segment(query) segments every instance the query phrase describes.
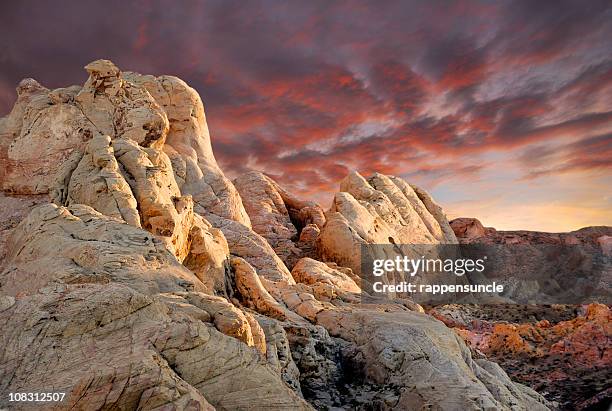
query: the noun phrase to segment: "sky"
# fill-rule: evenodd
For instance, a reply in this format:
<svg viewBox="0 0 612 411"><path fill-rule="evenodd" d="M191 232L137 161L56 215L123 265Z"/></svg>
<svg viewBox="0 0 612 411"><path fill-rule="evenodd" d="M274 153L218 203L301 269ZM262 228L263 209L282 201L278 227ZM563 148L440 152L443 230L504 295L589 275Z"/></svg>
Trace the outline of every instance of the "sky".
<svg viewBox="0 0 612 411"><path fill-rule="evenodd" d="M485 225L503 229L523 229L560 232L591 225L612 225L612 4L608 1L316 1L65 1L58 2L30 1L0 2L0 116L8 113L16 97L15 88L20 79L31 76L49 88L83 83L87 76L82 66L98 58L109 58L122 69L157 75L178 75L198 91L204 102L214 151L220 165L231 178L251 169L262 171L304 198L317 200L327 209L340 180L353 169L367 176L374 172L397 175L428 190L451 217L478 217Z"/></svg>

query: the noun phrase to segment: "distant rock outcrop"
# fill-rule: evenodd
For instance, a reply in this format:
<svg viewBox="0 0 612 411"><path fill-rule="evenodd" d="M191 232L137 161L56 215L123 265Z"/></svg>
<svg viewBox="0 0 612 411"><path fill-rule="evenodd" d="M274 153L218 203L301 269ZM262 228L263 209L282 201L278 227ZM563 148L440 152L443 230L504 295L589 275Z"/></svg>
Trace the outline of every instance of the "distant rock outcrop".
<svg viewBox="0 0 612 411"><path fill-rule="evenodd" d="M593 302L612 303L610 289L612 282L612 272L610 268L612 227L602 226L587 227L567 233L552 233L532 231L503 231L483 226L476 218L461 218L450 221L460 243L475 249L479 246L489 254L490 262L495 265L491 270L494 278L505 285L505 296L513 300L536 304L550 304L561 300L565 303L578 304Z"/></svg>
<svg viewBox="0 0 612 411"><path fill-rule="evenodd" d="M562 409L604 409L610 405L611 392L609 387L612 352L609 345L612 338L611 314L609 306L593 302L587 305L530 305L480 306L450 305L435 307L429 313L457 331L474 350L497 362L514 378L547 394L548 398L557 402ZM593 264L589 257L596 255L609 262L607 268L597 280L587 282L590 301L609 298L612 272L608 268L612 254L609 247L612 227L588 227L567 233L551 233L531 231L503 231L483 226L478 219L470 218L459 218L450 222L460 243L499 247L507 251L507 261L503 265L505 269L518 271L513 260L520 260L520 271L529 274L540 270L543 261L548 261L555 270L555 279L568 294L573 287L565 286L562 281L567 276L571 283L575 282L578 268L584 264ZM531 293L535 301L542 301L536 285L519 291L523 295ZM553 251L544 258L529 259L530 254L537 255L547 249Z"/></svg>
<svg viewBox="0 0 612 411"><path fill-rule="evenodd" d="M494 232L494 229L490 228L485 228L480 221L474 218L457 218L451 221L450 220L450 225L454 232L458 240L466 242L475 239L480 238L484 236L488 233Z"/></svg>
<svg viewBox="0 0 612 411"><path fill-rule="evenodd" d="M585 306L533 306L511 305L503 307L445 306L435 308L430 313L454 329L476 351L499 363L515 379L545 392L564 409L591 409L596 406L604 407L610 397L609 384L612 351L609 342L612 337L612 315L609 307L601 304L592 304Z"/></svg>

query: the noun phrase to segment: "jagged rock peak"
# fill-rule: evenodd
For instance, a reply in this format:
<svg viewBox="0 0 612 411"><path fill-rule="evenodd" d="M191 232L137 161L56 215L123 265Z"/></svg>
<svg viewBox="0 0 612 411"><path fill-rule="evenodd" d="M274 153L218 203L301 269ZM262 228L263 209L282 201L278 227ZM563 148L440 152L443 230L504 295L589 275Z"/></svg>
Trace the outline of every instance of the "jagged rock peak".
<svg viewBox="0 0 612 411"><path fill-rule="evenodd" d="M202 215L210 214L234 220L250 228L250 221L236 190L220 169L213 155L203 105L197 92L180 79L170 76L155 77L129 72L122 73L118 67L109 60L96 60L84 67L90 75L83 87L78 86L49 90L32 79L24 79L17 88L18 99L9 115L0 120L0 189L15 194L44 194L53 190L58 172L64 163L77 163L74 158L85 152L88 142L95 136L109 136L111 142L120 139L134 141L138 146L157 150L161 156L168 157L177 184L182 193L192 195L195 210Z"/></svg>

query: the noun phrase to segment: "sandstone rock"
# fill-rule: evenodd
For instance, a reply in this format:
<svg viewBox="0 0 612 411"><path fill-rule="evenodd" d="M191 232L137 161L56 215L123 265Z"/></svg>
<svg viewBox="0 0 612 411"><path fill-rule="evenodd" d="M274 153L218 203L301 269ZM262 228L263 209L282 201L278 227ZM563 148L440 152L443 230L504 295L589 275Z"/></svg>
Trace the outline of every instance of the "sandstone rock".
<svg viewBox="0 0 612 411"><path fill-rule="evenodd" d="M553 303L578 304L593 302L611 303L612 271L605 256L606 251L605 238L612 235L612 227L601 226L587 227L568 233L551 233L531 231L503 231L490 228L478 229L482 226L478 220L463 218L454 220L452 223L457 232L460 243L470 245L471 249L481 249L488 254L490 265L488 277L496 279L499 283L504 285L504 296L512 301L528 304L549 304Z"/></svg>
<svg viewBox="0 0 612 411"><path fill-rule="evenodd" d="M56 97L60 90L50 91L31 79L24 79L17 89L18 99L11 113L0 121L0 188L16 194L36 194L47 193L54 180L56 171L72 152L83 148L84 144L97 133L95 126L86 118L79 108Z"/></svg>
<svg viewBox="0 0 612 411"><path fill-rule="evenodd" d="M153 148L142 148L132 141L121 138L111 141L110 137L99 136L92 139L75 168L69 167L64 171L67 175L58 175L57 185L53 195L57 204L87 204L104 214L137 227L141 226L157 236L180 262L184 262L212 291L225 292L225 261L230 253L222 233L193 211L193 202L191 196L182 196L173 176L171 163L165 153Z"/></svg>
<svg viewBox="0 0 612 411"><path fill-rule="evenodd" d="M60 408L95 409L113 408L136 409L262 409L271 404L288 409L310 409L306 402L280 380L280 376L261 360L259 353L233 338L224 335L202 322L180 313L170 313L164 303L153 297L146 296L124 285L112 283L107 285L95 284L70 285L21 298L10 309L0 312L0 319L6 326L0 336L0 342L4 348L0 356L0 392L35 391L48 384L52 369L53 391L67 393ZM7 395L2 395L0 406L8 406ZM33 350L22 341L34 343L38 349Z"/></svg>
<svg viewBox="0 0 612 411"><path fill-rule="evenodd" d="M1 291L8 295L31 294L40 288L53 283L81 283L85 282L102 283L120 281L143 293L150 294L161 292L193 290L206 291L205 287L194 274L178 263L158 239L142 229L118 222L97 212L88 206L74 205L67 208L48 204L36 207L9 235L7 261L1 274Z"/></svg>
<svg viewBox="0 0 612 411"><path fill-rule="evenodd" d="M475 360L463 341L442 323L422 313L423 308L408 299L390 301L360 293L358 248L361 244L422 242L428 244L457 243L441 209L426 192L397 178L376 174L367 180L355 173L345 179L326 218L315 203L299 200L262 173L249 173L236 179L236 187L222 174L213 155L203 105L197 93L178 78L123 73L109 61L99 60L88 65L89 78L83 87L48 90L29 79L18 87L19 99L10 115L0 120L0 181L5 189L23 193L48 192L55 203L31 208L43 198L0 197L0 204L15 208L13 212L0 211L0 254L0 322L0 383L0 408L7 406L7 391L36 391L51 384L55 391L65 391L68 397L57 409L270 409L343 409L366 408L389 409L544 409L548 405L539 394L511 381L500 367L482 358ZM596 231L565 238L565 242L597 242L606 232ZM567 346L586 345L578 335L553 348L561 353ZM52 144L43 145L48 133L63 132ZM48 156L48 162L34 163L36 156Z"/></svg>
<svg viewBox="0 0 612 411"><path fill-rule="evenodd" d="M58 175L56 181L60 184L53 188L53 196L56 203L60 205L81 204L89 205L104 215L111 217L137 227L141 227L140 217L137 209L138 205L130 187L119 169L119 165L114 155L110 137L106 136L98 136L93 138L87 146L80 160L76 161L76 167L69 166L61 171L67 175Z"/></svg>
<svg viewBox="0 0 612 411"><path fill-rule="evenodd" d="M317 241L317 247L319 250L322 260L334 262L339 265L349 267L359 273L361 272L361 261L360 256L357 252L366 241L355 228L351 227L349 221L342 213L331 210L327 215L326 225L322 229ZM380 229L380 222L374 223L373 218L368 218L375 230ZM384 234L378 235L378 239L371 242L381 242L388 241L389 236L384 240ZM336 195L335 201L343 201L341 193ZM365 219L370 214L360 213ZM368 237L374 237L371 233L367 233ZM355 221L361 221L358 217ZM361 234L365 234L362 230Z"/></svg>
<svg viewBox="0 0 612 411"><path fill-rule="evenodd" d="M323 260L335 262L340 265L348 267L358 274L361 270L360 248L362 244L453 244L457 241L441 209L427 193L417 187L408 184L399 178L376 174L367 180L354 171L340 183L340 192L335 195L332 206L327 214L327 221L321 232L318 242L319 251Z"/></svg>
<svg viewBox="0 0 612 411"><path fill-rule="evenodd" d="M340 184L340 191L348 193L368 210L370 214L381 219L395 235L394 239L395 243L405 243L426 244L438 242L449 243L456 243L454 236L442 211L426 192L414 186L409 185L401 179L394 177L390 177L377 173L367 180L354 171L346 177Z"/></svg>
<svg viewBox="0 0 612 411"><path fill-rule="evenodd" d="M4 295L0 295L0 312L8 309L14 305L15 303L15 298L11 296Z"/></svg>
<svg viewBox="0 0 612 411"><path fill-rule="evenodd" d="M413 313L407 308L395 303L349 305L332 295L326 302L316 293L317 284L329 286L337 289L346 288L355 291L360 290L349 276L322 263L303 258L294 268L293 274L297 280L308 284L290 284L265 280L263 284L277 301L281 301L291 310L315 324L322 326L333 336L341 338L345 342L339 346L343 357L344 370L350 369L353 375L362 375L358 383L344 387L345 399L364 406L376 406L386 409L420 408L431 404L450 409L480 409L490 407L498 409L509 409L516 404L537 409L547 409L548 403L534 391L511 382L503 371L496 369L487 370L473 360L466 346L443 325L424 314ZM373 391L360 397L364 389Z"/></svg>
<svg viewBox="0 0 612 411"><path fill-rule="evenodd" d="M291 273L296 282L310 285L321 284L330 285L335 291L353 293L360 293L361 289L350 276L339 270L335 269L324 263L308 258L303 258L296 264Z"/></svg>
<svg viewBox="0 0 612 411"><path fill-rule="evenodd" d="M325 219L322 209L315 203L302 201L291 195L270 178L259 172L250 172L235 178L234 183L241 196L243 203L251 221L253 230L267 240L277 254L290 269L303 254L300 245L306 247L314 243L314 239L308 237L313 237L313 227L323 227ZM305 226L310 226L302 239L301 234Z"/></svg>
<svg viewBox="0 0 612 411"><path fill-rule="evenodd" d="M7 261L7 248L11 243L7 243L9 236L12 231L29 213L32 208L42 203L46 203L48 200L46 195L24 196L9 196L0 191L0 271L1 273Z"/></svg>
<svg viewBox="0 0 612 411"><path fill-rule="evenodd" d="M174 307L187 313L192 316L194 315L194 307L204 312L208 315L203 317L201 313L197 314L198 319L205 320L213 323L217 329L224 334L235 338L243 342L248 346L255 346L255 340L257 339L260 348L264 347L262 353L265 353L265 338L259 324L254 330L251 326L251 322L247 315L223 298L202 293L189 292L191 293L183 293L161 294L165 301L170 302Z"/></svg>
<svg viewBox="0 0 612 411"><path fill-rule="evenodd" d="M250 227L250 222L237 192L229 180L224 177L213 156L202 103L196 92L179 79L170 76L156 77L121 72L111 61L97 60L86 66L89 77L83 88L73 87L50 91L31 79L24 80L18 88L18 99L10 115L0 120L0 183L4 189L19 194L46 193L55 179L57 170L74 150L84 150L85 142L98 134L135 141L140 146L162 149L170 155L182 192L193 195L198 214L210 213L236 220Z"/></svg>
<svg viewBox="0 0 612 411"><path fill-rule="evenodd" d="M111 62L107 60L97 60L85 66L89 77L82 89L75 97L75 101L84 114L95 126L101 134L132 140L144 147L154 147L159 149L163 147L169 127L167 115L145 88L124 79L119 69Z"/></svg>
<svg viewBox="0 0 612 411"><path fill-rule="evenodd" d="M196 276L183 267L152 234L95 212L92 208L80 205L64 208L50 204L37 207L11 234L7 267L0 275L3 299L0 317L12 332L0 333L0 340L6 349L0 359L0 392L16 391L16 387L33 389L44 384L47 369L53 368L54 387L67 393L66 407L119 407L150 409L169 404L179 407L196 406L210 410L209 402L221 408L264 408L271 402L285 408L309 409L308 405L284 383L279 375L264 362L254 348L264 355L266 345L264 332L249 314L241 311L222 298L198 292L207 290ZM41 337L40 354L26 353L27 348L20 341L37 341ZM228 337L209 328L208 321ZM37 355L36 361L29 361L27 355Z"/></svg>
<svg viewBox="0 0 612 411"><path fill-rule="evenodd" d="M167 114L169 121L169 128L164 149L170 157L182 192L193 196L196 205L195 210L202 215L212 214L239 222L250 228L250 220L242 204L240 196L232 184L224 175L218 166L213 154L203 105L198 93L181 80L172 76L145 76L134 73L125 73L125 77L131 82L145 88L155 99Z"/></svg>
<svg viewBox="0 0 612 411"><path fill-rule="evenodd" d="M253 347L257 349L262 355L267 356L267 345L265 332L255 316L255 315L249 312L241 311L244 316L248 321L253 339ZM301 395L299 385L297 386L292 386L292 389ZM290 383L283 379L288 385L292 385Z"/></svg>
<svg viewBox="0 0 612 411"><path fill-rule="evenodd" d="M287 319L287 316L291 314L288 310L277 302L269 293L263 285L258 275L253 267L243 259L239 257L232 257L231 264L235 276L236 288L243 298L246 305L260 313L272 318L283 320Z"/></svg>
<svg viewBox="0 0 612 411"><path fill-rule="evenodd" d="M601 248L604 255L608 256L612 256L612 236L610 235L604 235L597 238L597 242Z"/></svg>
<svg viewBox="0 0 612 411"><path fill-rule="evenodd" d="M239 192L252 225L253 231L264 237L284 263L290 266L289 262L293 262L300 257L300 250L294 245L298 238L298 232L291 220L288 211L275 183L260 172L251 172L240 176L234 180L234 184Z"/></svg>
<svg viewBox="0 0 612 411"><path fill-rule="evenodd" d="M306 325L285 324L287 338L291 349L291 355L299 370L299 382L305 398L317 409L332 409L336 407L352 408L353 401L343 390L345 381L352 379L356 376L350 374L350 370L346 369L341 357L341 347L347 344L343 340L330 337L328 332L321 326L305 324Z"/></svg>
<svg viewBox="0 0 612 411"><path fill-rule="evenodd" d="M385 409L420 409L433 406L443 409L511 409L519 404L526 409L548 409L546 401L539 395L505 379L501 382L499 377L491 378L477 362L473 361L467 348L441 323L431 319L424 314L407 311L383 312L356 309L352 310L323 310L317 316L317 323L323 325L330 333L352 343L351 349L344 352L352 366L364 375L364 380L377 387L376 392L367 402Z"/></svg>
<svg viewBox="0 0 612 411"><path fill-rule="evenodd" d="M320 227L314 224L307 224L302 230L300 234L299 239L296 245L300 250L302 257L307 257L315 259L319 259L319 253L317 244L318 238L321 232Z"/></svg>
<svg viewBox="0 0 612 411"><path fill-rule="evenodd" d="M7 158L0 174L0 181L6 190L26 193L47 192L51 188L51 197L58 205L87 204L105 215L138 227L142 226L162 240L179 261L187 260L186 264L219 293L224 289L225 260L228 254L223 236L193 211L194 206L202 213L232 218L246 225L250 224L237 192L218 167L212 154L202 103L197 93L183 82L173 77L156 78L129 73L125 76L111 61L97 60L86 66L89 77L83 88L73 87L49 91L32 79L24 80L18 88L19 98L11 114L0 121L0 158ZM196 202L188 195L191 190L196 196ZM32 147L47 150L37 152ZM167 137L174 147L166 144ZM200 250L191 254L191 248Z"/></svg>
<svg viewBox="0 0 612 411"><path fill-rule="evenodd" d="M133 140L117 139L113 144L115 154L126 171L131 187L138 202L141 220L143 227L161 238L165 243L168 249L176 256L179 261L183 261L189 252L189 233L194 224L193 202L190 196L182 196L174 178L171 165L167 156L162 152L153 148L140 148Z"/></svg>
<svg viewBox="0 0 612 411"><path fill-rule="evenodd" d="M275 368L285 382L301 395L300 372L292 357L292 353L287 334L280 322L272 318L264 316L257 316L256 318L265 334L266 351L265 351L268 362L271 366Z"/></svg>
<svg viewBox="0 0 612 411"><path fill-rule="evenodd" d="M466 239L472 240L481 237L485 235L486 233L485 229L480 221L476 219L472 218L458 218L451 221L450 224L457 238L461 240Z"/></svg>
<svg viewBox="0 0 612 411"><path fill-rule="evenodd" d="M553 233L521 230L515 231L504 231L482 226L479 220L472 218L459 218L452 221L451 224L456 231L458 240L462 243L471 244L471 243L493 245L491 244L536 246L541 245L558 245L596 247L601 248L599 240L602 236L612 236L612 227L606 226L599 226L587 227L567 233Z"/></svg>
<svg viewBox="0 0 612 411"><path fill-rule="evenodd" d="M343 287L357 291L358 287L346 276L322 263L303 258L294 268L296 280L304 280L307 284L290 284L265 280L261 282L274 299L281 302L297 314L315 324L324 327L332 336L340 338L345 342L339 345L342 357L343 369L335 372L349 372L353 375L360 375L359 381L342 388L345 393L343 400L363 406L377 406L383 409L402 409L421 408L432 404L449 409L479 409L491 407L498 409L509 409L517 403L526 408L547 409L547 402L533 391L511 382L502 370L488 371L473 360L466 346L443 325L424 314L411 313L407 308L396 303L349 305L331 295L325 302L316 290L318 284L336 288ZM335 404L332 398L320 401L328 405ZM368 395L363 395L363 390L371 390ZM331 382L333 377L325 380ZM343 385L336 380L335 384Z"/></svg>
<svg viewBox="0 0 612 411"><path fill-rule="evenodd" d="M209 289L214 291L218 294L223 294L227 293L226 274L228 267L229 248L226 240L222 232L214 227L206 220L197 214L194 214L194 221L188 236L189 250L188 254L182 264L189 268Z"/></svg>
<svg viewBox="0 0 612 411"><path fill-rule="evenodd" d="M414 191L425 207L427 211L433 218L435 222L428 222L426 224L435 237L443 243L456 244L457 240L453 230L450 226L443 210L434 200L431 195L421 188L411 184L410 186ZM396 177L393 177L393 181L400 186L404 181ZM427 213L423 210L419 214L425 219ZM441 233L438 232L436 226L435 221L439 225ZM407 190L402 189L405 195Z"/></svg>
<svg viewBox="0 0 612 411"><path fill-rule="evenodd" d="M228 243L231 254L235 256L241 257L256 269L259 276L266 278L272 281L281 281L291 283L295 283L289 271L285 265L265 239L247 227L235 221L222 218L211 215L209 217L211 223L222 231Z"/></svg>
<svg viewBox="0 0 612 411"><path fill-rule="evenodd" d="M564 306L552 307L494 306L490 313L482 309L474 310L464 306L437 308L433 314L447 323L475 349L501 364L511 377L536 389L546 391L551 399L557 401L564 408L572 407L583 402L604 405L605 401L606 380L609 376L609 365L612 361L608 342L612 336L612 315L609 307L601 304L592 304L587 306L576 315L571 307ZM522 312L523 317L511 317ZM571 390L563 389L572 386ZM474 319L475 314L480 318Z"/></svg>

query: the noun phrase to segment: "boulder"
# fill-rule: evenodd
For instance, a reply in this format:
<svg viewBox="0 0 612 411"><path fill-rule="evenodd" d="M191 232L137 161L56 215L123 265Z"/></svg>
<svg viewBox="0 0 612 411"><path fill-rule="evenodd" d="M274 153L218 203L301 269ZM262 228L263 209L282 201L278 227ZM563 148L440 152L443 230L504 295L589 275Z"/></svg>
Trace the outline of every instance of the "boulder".
<svg viewBox="0 0 612 411"><path fill-rule="evenodd" d="M458 218L451 221L450 224L456 236L460 241L465 240L471 240L476 239L482 237L486 235L486 231L484 227L481 222L477 219L473 218Z"/></svg>
<svg viewBox="0 0 612 411"><path fill-rule="evenodd" d="M291 273L296 282L311 285L319 284L331 286L336 292L359 293L362 291L351 275L331 266L307 257L300 259L293 269Z"/></svg>

